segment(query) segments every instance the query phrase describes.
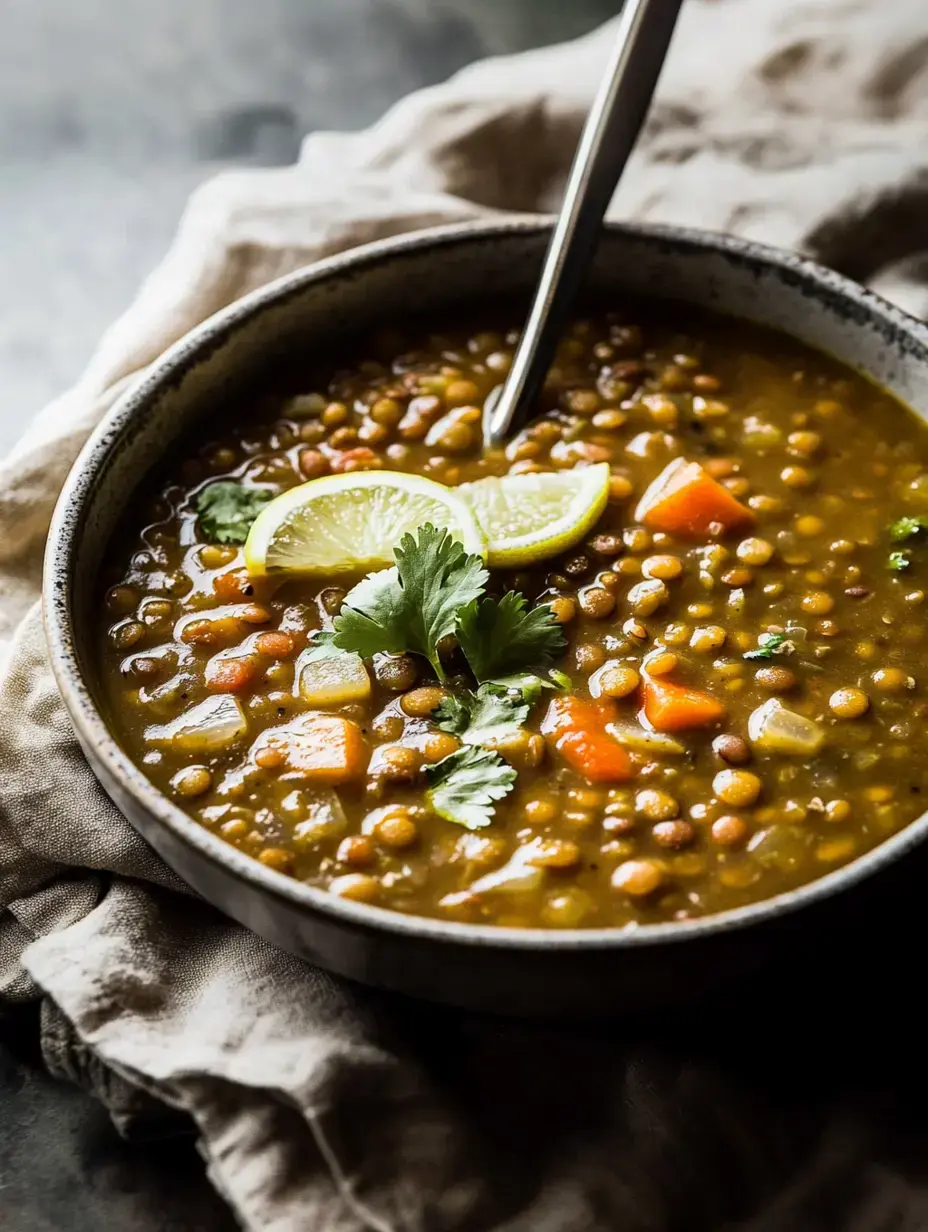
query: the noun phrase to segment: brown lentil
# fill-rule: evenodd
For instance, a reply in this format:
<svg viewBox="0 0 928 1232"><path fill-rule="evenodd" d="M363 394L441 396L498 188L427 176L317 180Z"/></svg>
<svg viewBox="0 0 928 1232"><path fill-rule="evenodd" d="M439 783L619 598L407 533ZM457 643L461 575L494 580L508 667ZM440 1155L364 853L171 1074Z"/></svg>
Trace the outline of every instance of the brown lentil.
<svg viewBox="0 0 928 1232"><path fill-rule="evenodd" d="M654 893L662 884L664 880L661 868L651 860L626 860L614 870L611 880L614 889L636 898L648 896Z"/></svg>

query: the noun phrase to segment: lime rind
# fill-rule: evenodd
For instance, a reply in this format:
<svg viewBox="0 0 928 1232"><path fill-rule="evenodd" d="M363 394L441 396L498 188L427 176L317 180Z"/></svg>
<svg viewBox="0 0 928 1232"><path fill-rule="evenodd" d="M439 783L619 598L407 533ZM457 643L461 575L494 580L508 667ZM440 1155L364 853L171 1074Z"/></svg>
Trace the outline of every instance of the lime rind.
<svg viewBox="0 0 928 1232"><path fill-rule="evenodd" d="M393 564L393 553L403 536L428 523L444 528L470 552L486 557L486 539L472 510L453 490L425 477L390 471L363 471L350 474L324 476L286 491L265 506L251 528L244 549L246 567L254 575L273 573L328 574L366 572Z"/></svg>
<svg viewBox="0 0 928 1232"><path fill-rule="evenodd" d="M558 472L543 472L487 478L459 486L456 491L472 508L488 540L488 564L492 567L523 567L557 555L578 543L597 522L607 504L611 471L608 463L598 463L593 466Z"/></svg>

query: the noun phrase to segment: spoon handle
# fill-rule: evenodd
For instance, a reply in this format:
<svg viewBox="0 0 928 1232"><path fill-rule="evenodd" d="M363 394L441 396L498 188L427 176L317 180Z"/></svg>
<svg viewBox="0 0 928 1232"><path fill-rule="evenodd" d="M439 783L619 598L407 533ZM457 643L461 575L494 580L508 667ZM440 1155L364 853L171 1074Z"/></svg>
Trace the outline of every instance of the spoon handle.
<svg viewBox="0 0 928 1232"><path fill-rule="evenodd" d="M562 328L599 237L600 224L644 122L683 0L625 0L613 51L582 132L566 186L563 202L548 249L536 294L509 373L496 401L487 401L484 432L486 445L498 444L523 421L543 381Z"/></svg>

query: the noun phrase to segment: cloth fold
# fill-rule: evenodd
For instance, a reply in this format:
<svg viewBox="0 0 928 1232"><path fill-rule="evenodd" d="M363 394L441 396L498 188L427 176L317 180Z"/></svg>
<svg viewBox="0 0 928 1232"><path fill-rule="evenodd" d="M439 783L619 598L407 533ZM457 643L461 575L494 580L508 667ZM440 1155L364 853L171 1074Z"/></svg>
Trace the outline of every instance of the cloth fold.
<svg viewBox="0 0 928 1232"><path fill-rule="evenodd" d="M402 1232L656 1232L660 1229L920 1228L928 1211L921 1174L895 1140L898 1109L846 1093L808 1065L820 1052L811 1021L775 1005L725 1004L696 1029L697 1011L658 1023L569 1030L482 1020L354 988L279 952L198 900L146 846L102 792L81 756L52 683L36 604L42 546L55 497L80 445L117 397L166 347L205 317L278 274L368 240L444 221L553 208L614 29L612 23L574 43L480 63L401 102L366 133L311 135L295 167L224 174L193 196L168 257L105 337L79 384L44 411L0 468L0 636L11 637L0 691L0 1000L43 999L43 1048L50 1071L80 1083L107 1104L119 1129L157 1130L191 1118L212 1179L246 1229ZM928 309L928 8L915 0L688 0L645 135L613 204L615 216L705 226L802 249L887 292L910 310ZM802 1099L802 1080L821 1102Z"/></svg>

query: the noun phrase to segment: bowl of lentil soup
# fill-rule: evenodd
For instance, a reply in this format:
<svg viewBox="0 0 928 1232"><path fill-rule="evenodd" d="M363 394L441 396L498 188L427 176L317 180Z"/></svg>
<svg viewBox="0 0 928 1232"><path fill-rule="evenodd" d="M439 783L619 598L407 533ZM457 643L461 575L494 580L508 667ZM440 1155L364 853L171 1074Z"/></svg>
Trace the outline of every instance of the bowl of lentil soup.
<svg viewBox="0 0 928 1232"><path fill-rule="evenodd" d="M206 898L272 941L341 974L426 997L509 1012L578 1013L637 1004L719 978L922 840L928 764L916 740L923 714L924 579L928 564L928 344L925 329L867 292L803 260L728 238L660 229L606 228L584 307L562 343L534 422L499 452L481 448L481 402L503 376L548 232L542 223L458 226L374 244L285 278L225 310L172 349L97 429L70 476L54 518L46 564L45 616L56 677L83 748L106 790L155 849ZM328 572L274 569L248 548L251 527L301 484L361 489L351 476L425 476L450 508L520 507L525 493L594 466L605 472L605 507L569 546L512 551L512 541L410 523L390 575L349 558ZM307 533L302 551L314 552L332 536Z"/></svg>

